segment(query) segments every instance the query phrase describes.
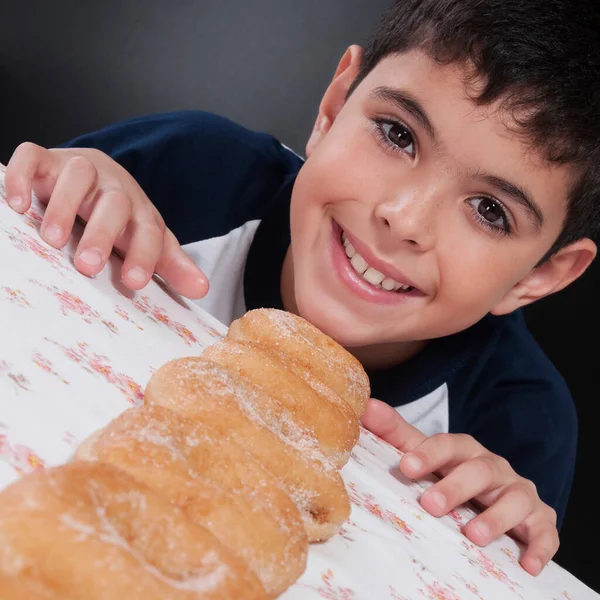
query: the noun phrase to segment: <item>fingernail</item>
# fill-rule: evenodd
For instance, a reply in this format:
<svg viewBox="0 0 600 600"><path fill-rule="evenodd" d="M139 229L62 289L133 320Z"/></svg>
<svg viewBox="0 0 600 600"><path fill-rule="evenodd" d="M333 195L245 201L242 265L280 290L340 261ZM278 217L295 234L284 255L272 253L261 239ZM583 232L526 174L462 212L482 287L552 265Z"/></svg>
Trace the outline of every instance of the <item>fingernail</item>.
<svg viewBox="0 0 600 600"><path fill-rule="evenodd" d="M100 252L96 250L85 250L79 255L79 259L83 262L90 266L96 267L101 265L103 258Z"/></svg>
<svg viewBox="0 0 600 600"><path fill-rule="evenodd" d="M136 283L145 283L147 276L145 272L139 267L134 267L127 272L127 278Z"/></svg>
<svg viewBox="0 0 600 600"><path fill-rule="evenodd" d="M482 522L479 522L475 523L474 528L482 540L488 540L490 536L490 530L488 526L484 523Z"/></svg>
<svg viewBox="0 0 600 600"><path fill-rule="evenodd" d="M429 495L431 500L433 504L439 508L439 509L444 510L446 506L446 498L441 492L433 490Z"/></svg>
<svg viewBox="0 0 600 600"><path fill-rule="evenodd" d="M23 197L19 196L15 196L8 199L8 203L9 205L12 209L17 211L21 209L24 205L24 201Z"/></svg>
<svg viewBox="0 0 600 600"><path fill-rule="evenodd" d="M412 471L420 471L423 466L423 462L417 457L413 455L408 454L403 457L402 461L405 467Z"/></svg>
<svg viewBox="0 0 600 600"><path fill-rule="evenodd" d="M44 236L49 240L55 242L62 240L64 235L63 230L60 226L56 225L52 225L45 228L44 232Z"/></svg>

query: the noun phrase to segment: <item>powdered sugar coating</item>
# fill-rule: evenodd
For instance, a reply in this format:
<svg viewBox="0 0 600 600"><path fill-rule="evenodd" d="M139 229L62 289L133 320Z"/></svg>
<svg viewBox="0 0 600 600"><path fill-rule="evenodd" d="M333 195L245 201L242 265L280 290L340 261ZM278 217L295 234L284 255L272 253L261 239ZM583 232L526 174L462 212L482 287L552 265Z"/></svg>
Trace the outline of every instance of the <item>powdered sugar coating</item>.
<svg viewBox="0 0 600 600"><path fill-rule="evenodd" d="M188 382L194 378L203 378L205 384L217 402L221 398L234 399L237 404L247 417L257 424L268 429L284 443L294 448L306 456L308 460L320 462L327 471L333 468L323 453L313 433L305 427L301 427L285 407L278 406L273 399L265 398L265 394L249 381L244 379L242 386L240 379L233 377L230 371L212 362L208 361L179 361L176 378L180 384Z"/></svg>
<svg viewBox="0 0 600 600"><path fill-rule="evenodd" d="M0 571L18 578L33 578L66 597L106 598L111 597L143 597L149 600L217 598L230 594L250 600L266 597L259 584L243 564L226 551L210 533L191 524L179 510L156 493L121 471L107 464L76 462L61 467L34 473L8 488L0 497L0 538L3 542L0 554ZM24 494L38 499L37 505L31 504L29 509L23 508L19 501Z"/></svg>
<svg viewBox="0 0 600 600"><path fill-rule="evenodd" d="M93 537L98 539L105 543L113 545L118 547L127 553L151 575L162 582L176 589L201 593L214 589L226 579L228 569L219 559L216 553L212 551L206 553L202 558L202 569L188 574L182 581L167 576L153 565L147 562L146 557L140 552L131 546L119 533L106 516L106 509L101 506L96 506L100 524L96 527L78 520L68 512L61 515L60 520L62 524L80 534L76 541L85 542L88 538Z"/></svg>
<svg viewBox="0 0 600 600"><path fill-rule="evenodd" d="M279 480L280 484L291 497L301 512L310 541L329 539L348 516L350 509L349 499L342 480L336 470L322 460L319 452L317 461L303 446L304 441L300 436L294 443L278 429L272 430L261 412L256 411L255 389L223 367L203 358L182 358L165 364L153 375L146 388L145 403L152 405L162 405L200 423L206 423L217 428L224 441L241 444Z"/></svg>
<svg viewBox="0 0 600 600"><path fill-rule="evenodd" d="M338 398L340 405L336 405L334 392L324 396L315 391L295 368L292 357L256 342L249 342L227 339L206 349L202 357L215 362L234 373L237 379L254 384L269 400L265 407L276 412L287 409L293 420L303 431L316 438L321 450L333 466L340 468L347 462L352 448L358 440L359 435L358 420L348 405ZM260 409L265 405L264 401Z"/></svg>
<svg viewBox="0 0 600 600"><path fill-rule="evenodd" d="M285 590L304 570L308 543L299 511L271 475L237 444L225 442L211 427L193 421L161 406L144 406L128 410L108 425L92 446L91 456L118 466L180 506L191 520L207 528L240 557L256 572L268 593L276 595Z"/></svg>
<svg viewBox="0 0 600 600"><path fill-rule="evenodd" d="M264 343L293 356L298 360L302 360L317 374L317 378L329 382L331 386L353 409L357 416L361 416L370 397L370 386L368 377L358 360L331 338L307 321L291 313L275 309L256 309L248 312L230 326L227 338Z"/></svg>

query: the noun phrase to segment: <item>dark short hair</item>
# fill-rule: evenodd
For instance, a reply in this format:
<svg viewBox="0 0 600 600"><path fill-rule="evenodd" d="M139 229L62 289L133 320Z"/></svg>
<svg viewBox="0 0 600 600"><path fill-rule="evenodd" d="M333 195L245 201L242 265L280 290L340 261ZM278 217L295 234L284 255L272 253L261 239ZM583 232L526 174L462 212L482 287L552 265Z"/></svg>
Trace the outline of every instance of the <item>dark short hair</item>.
<svg viewBox="0 0 600 600"><path fill-rule="evenodd" d="M579 174L571 189L567 213L562 232L543 260L551 256L561 248L579 239L597 236L600 226L600 0L398 0L384 15L378 28L365 46L361 66L350 93L381 60L390 55L420 48L441 64L464 62L474 66L474 77L481 83L473 100L482 106L499 101L501 108L511 116L516 128L547 161L575 165Z"/></svg>

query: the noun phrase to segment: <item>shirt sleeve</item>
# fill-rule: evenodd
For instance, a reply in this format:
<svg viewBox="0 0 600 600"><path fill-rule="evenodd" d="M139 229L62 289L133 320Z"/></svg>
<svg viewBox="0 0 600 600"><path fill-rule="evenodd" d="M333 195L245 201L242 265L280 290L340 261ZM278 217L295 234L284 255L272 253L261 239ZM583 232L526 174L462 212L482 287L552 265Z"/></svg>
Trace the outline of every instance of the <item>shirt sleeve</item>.
<svg viewBox="0 0 600 600"><path fill-rule="evenodd" d="M253 132L222 117L199 111L183 111L142 117L114 124L97 131L83 135L61 145L61 147L82 147L99 149L123 166L136 180L162 215L167 225L182 244L222 235L250 220L261 218L287 175L300 167L301 160L270 135Z"/></svg>
<svg viewBox="0 0 600 600"><path fill-rule="evenodd" d="M527 331L523 322L520 328L516 320L509 328L486 364L479 378L484 382L475 395L465 430L490 451L507 459L517 473L535 484L540 498L557 511L559 527L563 520L572 484L576 455L578 427L575 406L566 383Z"/></svg>

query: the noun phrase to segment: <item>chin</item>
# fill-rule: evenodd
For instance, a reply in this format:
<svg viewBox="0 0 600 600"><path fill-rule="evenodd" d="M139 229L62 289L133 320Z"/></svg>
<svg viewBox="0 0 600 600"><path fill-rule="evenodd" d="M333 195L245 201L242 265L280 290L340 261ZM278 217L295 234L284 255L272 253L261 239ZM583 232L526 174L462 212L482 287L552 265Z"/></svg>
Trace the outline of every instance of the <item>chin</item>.
<svg viewBox="0 0 600 600"><path fill-rule="evenodd" d="M355 316L350 315L344 307L334 305L325 299L320 299L315 295L307 295L296 298L297 305L299 314L323 332L343 346L349 348L379 343L373 328L357 321Z"/></svg>

